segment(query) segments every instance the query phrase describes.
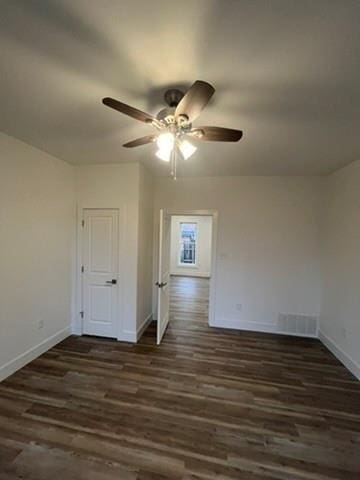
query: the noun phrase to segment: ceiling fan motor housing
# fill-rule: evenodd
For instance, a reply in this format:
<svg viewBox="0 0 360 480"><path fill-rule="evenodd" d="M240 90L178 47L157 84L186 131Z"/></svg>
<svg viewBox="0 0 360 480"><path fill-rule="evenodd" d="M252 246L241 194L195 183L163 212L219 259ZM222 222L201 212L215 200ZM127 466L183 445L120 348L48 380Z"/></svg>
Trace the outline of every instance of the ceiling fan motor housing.
<svg viewBox="0 0 360 480"><path fill-rule="evenodd" d="M183 97L184 93L177 89L169 89L164 93L164 98L169 107L162 109L157 115L157 119L164 122L169 125L176 124L177 126L189 129L190 125L188 121L188 117L185 115L180 115L175 119L175 114L176 108L179 103Z"/></svg>
<svg viewBox="0 0 360 480"><path fill-rule="evenodd" d="M181 90L177 89L167 89L164 95L165 102L171 107L176 107L179 103L182 98L183 98L184 94Z"/></svg>
<svg viewBox="0 0 360 480"><path fill-rule="evenodd" d="M156 116L157 120L162 121L163 121L169 124L171 123L175 123L175 115L174 117L175 111L175 107L168 107L159 111L157 115Z"/></svg>
<svg viewBox="0 0 360 480"><path fill-rule="evenodd" d="M168 107L159 111L156 117L159 122L166 128L172 132L172 133L180 135L185 134L191 130L192 124L188 120L187 116L180 115L179 117L175 117L175 113L176 107Z"/></svg>

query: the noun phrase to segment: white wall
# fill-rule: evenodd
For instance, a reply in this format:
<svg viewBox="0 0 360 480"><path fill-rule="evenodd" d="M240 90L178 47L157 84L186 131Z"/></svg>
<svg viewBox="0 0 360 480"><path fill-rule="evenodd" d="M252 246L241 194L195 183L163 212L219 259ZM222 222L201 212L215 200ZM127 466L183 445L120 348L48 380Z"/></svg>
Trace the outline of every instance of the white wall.
<svg viewBox="0 0 360 480"><path fill-rule="evenodd" d="M183 275L203 277L210 277L211 271L211 247L212 225L212 216L173 216L171 220L171 241L170 264L170 273L173 275ZM195 257L196 261L196 265L186 265L184 266L179 264L181 246L180 239L180 222L195 222L197 225L196 252Z"/></svg>
<svg viewBox="0 0 360 480"><path fill-rule="evenodd" d="M360 161L357 161L333 174L326 179L324 198L322 233L323 285L320 327L322 340L339 356L360 379Z"/></svg>
<svg viewBox="0 0 360 480"><path fill-rule="evenodd" d="M146 327L148 322L151 318L152 310L152 274L153 232L153 197L154 193L153 182L153 178L149 171L140 164L139 177L139 201L138 206L139 210L138 221L138 256L137 260L138 264L137 273L137 339L139 338Z"/></svg>
<svg viewBox="0 0 360 480"><path fill-rule="evenodd" d="M0 344L0 380L65 337L70 334L71 304L71 294L73 273L71 264L74 252L75 210L73 175L73 167L12 137L0 133ZM43 322L43 328L38 329L40 320Z"/></svg>
<svg viewBox="0 0 360 480"><path fill-rule="evenodd" d="M136 341L137 309L137 269L139 213L139 172L140 168L138 164L125 164L91 165L75 167L76 177L76 190L78 209L79 213L82 208L118 208L120 216L119 222L120 238L120 277L119 288L120 292L119 303L121 340ZM79 324L81 320L79 316L75 317L76 331L79 331ZM80 295L77 295L79 301Z"/></svg>
<svg viewBox="0 0 360 480"><path fill-rule="evenodd" d="M216 276L215 325L239 328L247 327L272 331L276 328L279 313L301 314L318 316L320 308L321 278L319 256L319 219L322 179L304 177L219 177L215 178L179 178L176 182L167 178L157 178L155 193L155 214L161 208L176 210L218 209L219 217L217 247ZM237 303L242 305L240 312L236 307ZM155 224L156 234L159 227Z"/></svg>
<svg viewBox="0 0 360 480"><path fill-rule="evenodd" d="M16 139L0 133L0 380L69 334L71 316L79 329L78 306L72 306L71 296L75 276L76 214L75 201L80 208L118 208L122 220L121 268L123 272L121 329L124 340L136 341L145 320L151 312L152 264L157 264L157 213L161 207L172 210L217 210L219 214L216 269L215 324L219 326L275 331L279 312L319 316L321 303L321 339L360 377L360 295L360 162L356 162L326 178L302 177L247 177L181 178L175 182L168 178L157 178L155 182L145 168L137 164L101 165L73 167ZM152 233L156 241L152 247Z"/></svg>

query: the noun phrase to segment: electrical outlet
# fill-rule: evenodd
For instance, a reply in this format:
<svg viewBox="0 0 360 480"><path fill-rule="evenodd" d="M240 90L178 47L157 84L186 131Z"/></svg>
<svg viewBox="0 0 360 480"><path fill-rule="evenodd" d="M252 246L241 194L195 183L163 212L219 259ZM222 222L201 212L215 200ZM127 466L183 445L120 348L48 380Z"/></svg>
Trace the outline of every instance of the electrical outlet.
<svg viewBox="0 0 360 480"><path fill-rule="evenodd" d="M236 311L241 311L242 309L242 304L240 303L235 305Z"/></svg>
<svg viewBox="0 0 360 480"><path fill-rule="evenodd" d="M43 328L44 326L44 321L43 319L39 319L38 322L38 328L39 330Z"/></svg>

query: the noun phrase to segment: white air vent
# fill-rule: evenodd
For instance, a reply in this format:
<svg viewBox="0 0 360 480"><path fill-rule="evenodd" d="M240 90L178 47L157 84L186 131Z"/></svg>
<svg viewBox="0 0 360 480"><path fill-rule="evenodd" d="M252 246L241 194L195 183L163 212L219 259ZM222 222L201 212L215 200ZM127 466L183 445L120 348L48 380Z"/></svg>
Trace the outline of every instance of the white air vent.
<svg viewBox="0 0 360 480"><path fill-rule="evenodd" d="M317 317L315 316L302 315L290 314L286 314L280 313L278 319L278 328L280 332L292 334L294 335L309 336L313 337L317 335Z"/></svg>

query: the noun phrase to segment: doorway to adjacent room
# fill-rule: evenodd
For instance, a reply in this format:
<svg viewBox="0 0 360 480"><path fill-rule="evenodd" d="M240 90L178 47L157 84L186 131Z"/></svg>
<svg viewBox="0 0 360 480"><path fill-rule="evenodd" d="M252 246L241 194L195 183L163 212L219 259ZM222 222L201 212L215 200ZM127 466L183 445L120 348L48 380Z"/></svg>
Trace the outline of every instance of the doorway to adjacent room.
<svg viewBox="0 0 360 480"><path fill-rule="evenodd" d="M217 213L211 211L199 212L186 212L176 213L160 211L159 254L157 305L157 343L160 343L170 321L173 326L180 322L190 322L194 327L207 326L214 311L215 246L216 242Z"/></svg>

